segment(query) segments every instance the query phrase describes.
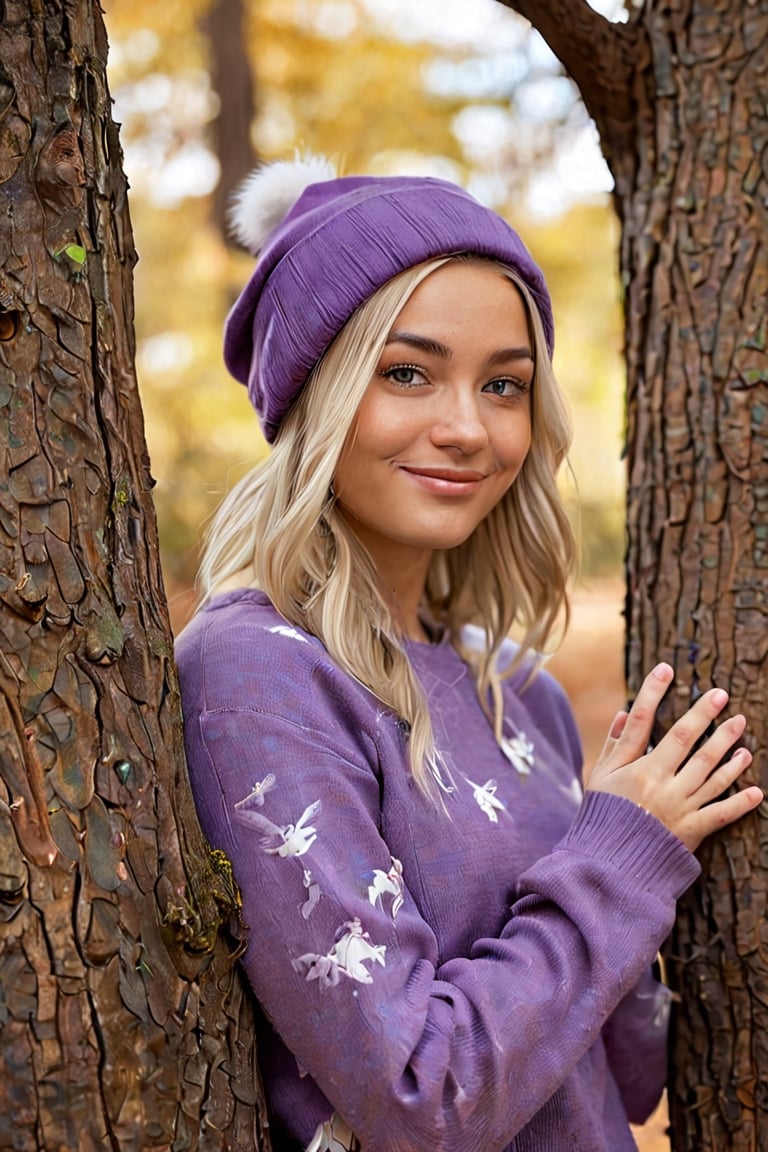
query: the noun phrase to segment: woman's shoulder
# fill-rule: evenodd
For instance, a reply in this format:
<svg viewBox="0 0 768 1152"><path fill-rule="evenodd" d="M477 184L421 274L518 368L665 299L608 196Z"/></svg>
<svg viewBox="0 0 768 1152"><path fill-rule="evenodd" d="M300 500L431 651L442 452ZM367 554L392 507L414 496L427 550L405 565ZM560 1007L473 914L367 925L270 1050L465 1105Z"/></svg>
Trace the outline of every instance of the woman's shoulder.
<svg viewBox="0 0 768 1152"><path fill-rule="evenodd" d="M325 650L319 640L282 617L266 594L259 589L243 587L226 590L211 596L200 608L175 641L177 660L185 661L193 654L203 651L207 657L223 646L231 657L240 652L246 652L257 657L262 649L268 649L274 646L283 647L281 641L286 638L317 653ZM254 642L259 645L254 653Z"/></svg>
<svg viewBox="0 0 768 1152"><path fill-rule="evenodd" d="M237 694L236 689L242 685L267 687L278 681L284 684L288 678L304 680L317 662L327 658L327 652L319 640L282 617L265 593L255 588L237 588L213 595L202 606L176 639L175 654L183 691L198 683L204 684L206 701L219 700L222 707Z"/></svg>
<svg viewBox="0 0 768 1152"><path fill-rule="evenodd" d="M513 640L507 639L502 642L497 655L496 670L503 678L502 682L503 690L530 701L545 702L560 707L570 708L566 695L560 684L546 668L546 657L535 651L530 650L525 653L522 660L514 667L520 655L520 645ZM480 652L486 649L486 632L475 625L465 625L461 631L460 640L462 648Z"/></svg>
<svg viewBox="0 0 768 1152"><path fill-rule="evenodd" d="M580 738L570 702L562 686L546 668L546 658L534 651L528 651L515 668L521 647L513 640L505 640L499 650L496 666L502 677L501 687L505 702L505 710L522 708L535 726L563 756L580 770L583 759ZM469 626L462 629L462 642L464 646L479 649L485 645L485 633L477 627Z"/></svg>
<svg viewBox="0 0 768 1152"><path fill-rule="evenodd" d="M294 705L304 715L309 715L315 706L322 711L330 700L343 700L347 709L356 705L363 689L355 680L336 665L321 640L281 616L265 592L254 588L236 588L210 596L176 639L175 652L185 710L255 710L285 714Z"/></svg>

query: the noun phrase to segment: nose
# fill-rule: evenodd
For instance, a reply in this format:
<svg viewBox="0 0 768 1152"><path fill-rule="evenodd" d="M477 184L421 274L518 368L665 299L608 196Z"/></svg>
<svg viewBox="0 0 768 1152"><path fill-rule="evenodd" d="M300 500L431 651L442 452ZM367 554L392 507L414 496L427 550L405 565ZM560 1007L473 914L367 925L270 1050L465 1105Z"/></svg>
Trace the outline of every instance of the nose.
<svg viewBox="0 0 768 1152"><path fill-rule="evenodd" d="M454 448L464 454L474 453L485 447L489 440L489 432L480 410L479 399L473 390L457 388L441 396L439 410L436 414L431 431L431 439L436 446L444 448Z"/></svg>

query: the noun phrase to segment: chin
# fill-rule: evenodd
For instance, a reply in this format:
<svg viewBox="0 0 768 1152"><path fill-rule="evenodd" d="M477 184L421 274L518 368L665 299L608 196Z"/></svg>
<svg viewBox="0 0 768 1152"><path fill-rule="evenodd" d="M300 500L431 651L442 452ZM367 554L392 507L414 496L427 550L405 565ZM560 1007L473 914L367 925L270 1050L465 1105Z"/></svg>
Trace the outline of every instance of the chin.
<svg viewBox="0 0 768 1152"><path fill-rule="evenodd" d="M434 551L449 551L460 546L466 542L474 532L475 528L463 533L454 533L436 534L419 542L422 548Z"/></svg>

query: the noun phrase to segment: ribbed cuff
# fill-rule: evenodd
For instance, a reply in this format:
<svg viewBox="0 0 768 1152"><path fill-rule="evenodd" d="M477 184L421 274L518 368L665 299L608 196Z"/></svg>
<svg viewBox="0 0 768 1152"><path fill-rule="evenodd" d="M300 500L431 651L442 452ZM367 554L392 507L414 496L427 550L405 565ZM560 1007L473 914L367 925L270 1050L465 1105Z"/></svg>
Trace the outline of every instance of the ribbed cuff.
<svg viewBox="0 0 768 1152"><path fill-rule="evenodd" d="M604 859L634 877L648 889L656 888L661 884L666 885L676 900L693 882L701 872L699 862L678 837L671 832L656 817L627 798L604 792L587 791L575 820L565 837L557 844L557 849Z"/></svg>

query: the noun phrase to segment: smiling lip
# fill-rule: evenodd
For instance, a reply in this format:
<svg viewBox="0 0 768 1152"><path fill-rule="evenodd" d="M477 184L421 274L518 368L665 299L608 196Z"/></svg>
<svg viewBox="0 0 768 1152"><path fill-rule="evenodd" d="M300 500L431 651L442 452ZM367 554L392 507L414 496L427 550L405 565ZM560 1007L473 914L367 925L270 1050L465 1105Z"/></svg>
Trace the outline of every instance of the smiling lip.
<svg viewBox="0 0 768 1152"><path fill-rule="evenodd" d="M470 470L459 471L447 469L418 468L405 466L401 466L402 470L410 476L423 487L436 494L459 495L465 495L474 492L485 478L484 474Z"/></svg>

